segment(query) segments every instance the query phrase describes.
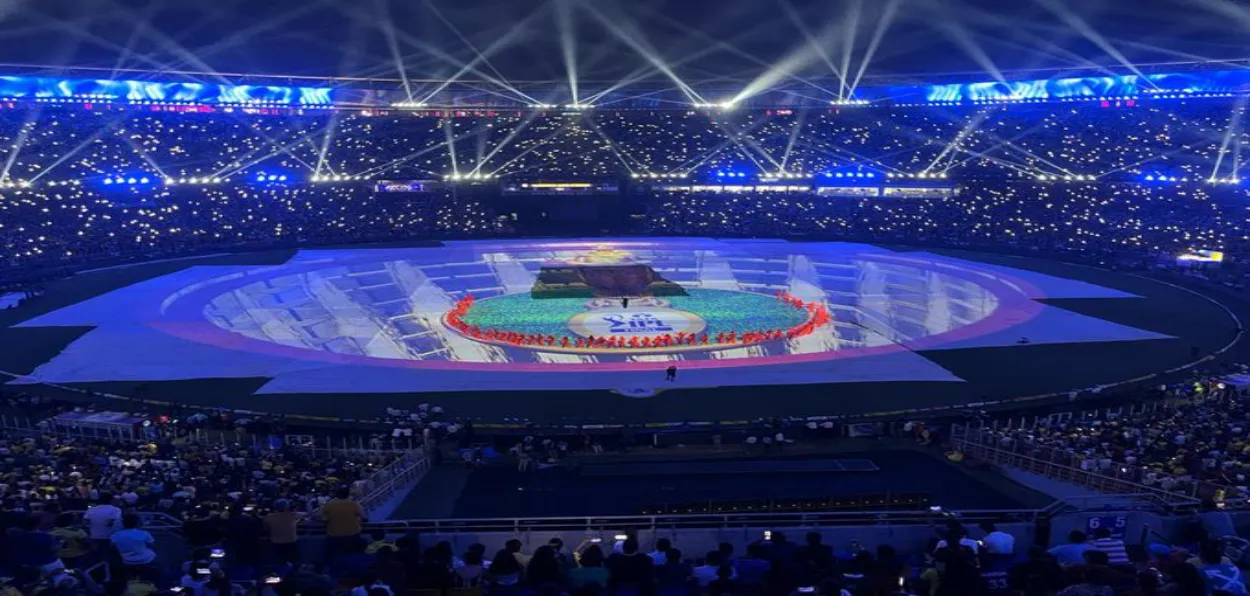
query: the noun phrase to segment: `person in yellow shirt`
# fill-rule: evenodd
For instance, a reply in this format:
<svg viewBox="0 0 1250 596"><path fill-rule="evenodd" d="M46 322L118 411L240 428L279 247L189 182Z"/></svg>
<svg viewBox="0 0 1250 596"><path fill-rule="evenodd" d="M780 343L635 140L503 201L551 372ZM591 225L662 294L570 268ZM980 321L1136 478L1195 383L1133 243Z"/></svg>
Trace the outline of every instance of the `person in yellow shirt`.
<svg viewBox="0 0 1250 596"><path fill-rule="evenodd" d="M350 499L350 489L345 487L338 490L334 498L321 507L321 518L325 523L327 559L331 560L339 554L358 551L360 545L363 523L366 519L365 512L360 504Z"/></svg>
<svg viewBox="0 0 1250 596"><path fill-rule="evenodd" d="M57 519L54 527L49 532L59 543L58 556L67 567L73 567L75 561L87 555L90 551L87 532L77 525L77 519L75 515L63 512Z"/></svg>

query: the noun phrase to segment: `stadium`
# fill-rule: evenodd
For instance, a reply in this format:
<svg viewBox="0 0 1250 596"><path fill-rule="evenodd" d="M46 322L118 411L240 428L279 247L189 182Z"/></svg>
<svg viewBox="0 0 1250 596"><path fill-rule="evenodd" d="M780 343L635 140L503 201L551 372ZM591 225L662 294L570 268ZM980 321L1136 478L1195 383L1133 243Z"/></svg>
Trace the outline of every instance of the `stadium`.
<svg viewBox="0 0 1250 596"><path fill-rule="evenodd" d="M96 17L57 0L0 15L0 134L5 154L0 179L0 585L19 593L112 594L152 593L392 596L554 595L1244 594L1250 500L1246 252L1250 245L1250 184L1239 150L1250 141L1245 8L1220 0L1180 7L1158 0L1116 22L1062 0L1009 9L966 3L955 15L920 0L824 7L798 0L762 7L526 0L481 10L431 0L418 7L383 1L374 9L343 2L185 8L160 0L141 11L120 0ZM66 33L65 47L31 47L32 31ZM1145 36L1177 18L1200 35Z"/></svg>

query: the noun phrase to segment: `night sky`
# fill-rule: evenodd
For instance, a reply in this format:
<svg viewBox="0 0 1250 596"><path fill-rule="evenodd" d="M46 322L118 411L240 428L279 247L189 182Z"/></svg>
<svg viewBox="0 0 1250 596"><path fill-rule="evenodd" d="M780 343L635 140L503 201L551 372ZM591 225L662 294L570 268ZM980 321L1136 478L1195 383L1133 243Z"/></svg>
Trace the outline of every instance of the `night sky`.
<svg viewBox="0 0 1250 596"><path fill-rule="evenodd" d="M1250 7L1234 0L625 0L0 0L0 63L323 76L399 77L398 55L408 78L445 78L456 74L481 51L487 53L463 78L497 77L510 81L567 81L565 51L575 58L579 80L617 81L630 76L668 80L652 63L662 63L684 82L749 81L772 69L815 80L833 79L847 57L851 78L859 71L877 30L882 32L877 50L864 69L865 76L976 71L986 73L1029 68L1089 68L1120 63L1114 52L1133 63L1250 58Z"/></svg>

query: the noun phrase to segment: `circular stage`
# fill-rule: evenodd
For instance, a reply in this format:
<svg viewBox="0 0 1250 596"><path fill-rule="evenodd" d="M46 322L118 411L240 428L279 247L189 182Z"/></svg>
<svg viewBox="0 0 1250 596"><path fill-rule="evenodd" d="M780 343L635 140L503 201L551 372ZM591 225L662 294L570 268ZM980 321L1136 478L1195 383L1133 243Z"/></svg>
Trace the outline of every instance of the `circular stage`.
<svg viewBox="0 0 1250 596"><path fill-rule="evenodd" d="M441 404L450 414L489 422L590 423L732 422L771 416L848 416L990 404L1117 383L1187 364L1228 344L1238 324L1223 306L1192 291L1143 278L1053 262L969 253L902 251L862 244L692 239L455 242L424 248L347 248L249 254L140 265L92 272L58 283L39 301L4 313L9 346L0 353L0 368L21 375L13 384L52 383L142 399L319 417L364 418L423 402Z"/></svg>

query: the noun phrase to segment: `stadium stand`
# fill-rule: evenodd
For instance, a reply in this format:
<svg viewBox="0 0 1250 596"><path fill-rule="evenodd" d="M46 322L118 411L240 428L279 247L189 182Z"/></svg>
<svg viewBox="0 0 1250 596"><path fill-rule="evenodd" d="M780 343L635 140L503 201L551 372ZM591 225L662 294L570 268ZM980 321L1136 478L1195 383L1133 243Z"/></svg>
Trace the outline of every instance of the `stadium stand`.
<svg viewBox="0 0 1250 596"><path fill-rule="evenodd" d="M742 148L744 140L768 153L786 150L786 171L810 176L868 174L875 177L931 175L960 186L955 196L890 199L817 197L810 193L657 191L642 199L639 216L614 228L619 233L820 236L909 242L1156 254L1194 248L1234 251L1245 242L1246 191L1237 184L1209 183L1231 112L1240 109L1232 100L1213 98L1154 105L945 107L818 111L803 119L752 112L720 116L676 110L557 114L447 117L349 113L336 118L328 150L321 161L314 146L294 143L268 156L273 146L329 126L330 115L286 117L231 113L148 112L137 108L45 107L31 117L20 106L0 111L0 142L23 146L8 174L0 239L7 278L69 264L166 256L245 247L305 245L428 237L457 238L520 233L501 210L471 192L442 191L414 202L375 192L368 181L312 182L305 163L322 163L321 174L363 175L370 179L443 179L447 162L499 177L579 180L678 171L687 179L716 181L748 171L753 178L779 168L753 166L759 157ZM637 161L626 170L605 139L630 147ZM501 145L487 163L478 163L472 148L482 143ZM86 137L92 141L65 159L63 153ZM445 126L463 139L447 148ZM709 157L696 167L685 160L706 153ZM801 141L785 149L794 127ZM973 121L982 123L971 134L959 134ZM269 181L276 171L291 181Z"/></svg>
<svg viewBox="0 0 1250 596"><path fill-rule="evenodd" d="M487 200L455 188L411 201L376 193L369 179L444 179L447 162L498 176L629 180L640 174L678 171L706 181L739 173L760 159L747 146L786 156L784 171L810 176L849 172L947 182L959 192L939 197L834 199L809 193L652 188L617 233L813 237L978 247L1124 261L1146 268L1191 248L1243 253L1248 239L1246 189L1216 180L1210 169L1229 141L1229 116L1244 109L1234 100L1206 99L1162 104L896 108L818 111L805 118L758 112L713 115L685 110L447 116L378 113L284 117L239 113L159 112L130 108L49 107L33 112L11 103L0 111L0 142L20 148L0 195L0 262L5 280L36 295L40 279L92 264L251 248L438 238L490 237L526 232ZM136 442L108 436L0 435L1 565L15 593L145 594L178 585L182 594L329 594L349 590L353 596L511 594L713 594L1243 594L1247 547L1231 509L1245 496L1245 394L1213 378L1157 408L1096 420L1060 418L1029 426L981 427L956 445L975 458L974 444L1067 466L1121 474L1123 481L1208 499L1191 515L1164 496L1148 510L1137 504L1094 510L1062 502L1043 512L851 514L844 518L727 516L559 521L524 526L520 521L362 523L379 492L418 478L425 455L363 450L326 454L297 446L208 441L177 433ZM1243 270L1232 264L1211 278L1244 291ZM364 180L312 180L307 163ZM626 168L612 146L631 147ZM480 164L481 146L503 147ZM292 143L325 135L326 143ZM711 156L695 167L691 155ZM1247 131L1231 131L1241 145Z"/></svg>

